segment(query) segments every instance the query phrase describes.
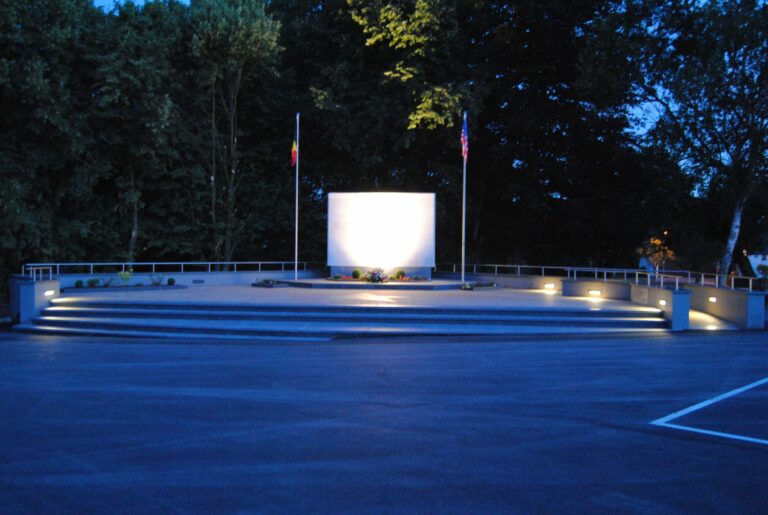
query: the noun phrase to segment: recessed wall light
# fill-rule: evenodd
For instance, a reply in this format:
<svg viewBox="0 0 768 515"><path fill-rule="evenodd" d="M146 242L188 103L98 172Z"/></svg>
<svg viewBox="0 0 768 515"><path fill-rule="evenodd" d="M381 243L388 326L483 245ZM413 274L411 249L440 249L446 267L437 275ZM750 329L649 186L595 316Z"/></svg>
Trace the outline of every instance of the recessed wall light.
<svg viewBox="0 0 768 515"><path fill-rule="evenodd" d="M716 303L717 302L717 298L713 296L710 296L708 299L708 301L712 303Z"/></svg>
<svg viewBox="0 0 768 515"><path fill-rule="evenodd" d="M601 290L588 290L588 295L593 296L601 296L602 293Z"/></svg>
<svg viewBox="0 0 768 515"><path fill-rule="evenodd" d="M53 296L55 294L55 290L47 290L44 292L44 296Z"/></svg>
<svg viewBox="0 0 768 515"><path fill-rule="evenodd" d="M553 283L545 283L544 286L545 289L551 290L555 289L555 284Z"/></svg>
<svg viewBox="0 0 768 515"><path fill-rule="evenodd" d="M659 301L659 305L662 306L666 306L667 303L666 300L662 299L660 300Z"/></svg>

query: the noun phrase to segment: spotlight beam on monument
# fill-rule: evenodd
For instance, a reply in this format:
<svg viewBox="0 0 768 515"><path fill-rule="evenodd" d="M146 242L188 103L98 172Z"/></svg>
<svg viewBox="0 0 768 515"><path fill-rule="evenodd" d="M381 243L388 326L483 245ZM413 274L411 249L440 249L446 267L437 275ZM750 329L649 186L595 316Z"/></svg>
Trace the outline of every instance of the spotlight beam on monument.
<svg viewBox="0 0 768 515"><path fill-rule="evenodd" d="M364 193L328 193L328 263L332 274L350 275L355 268L367 269L380 268L391 274L400 269L408 270L409 274L429 277L435 264L435 194L431 193L368 192Z"/></svg>

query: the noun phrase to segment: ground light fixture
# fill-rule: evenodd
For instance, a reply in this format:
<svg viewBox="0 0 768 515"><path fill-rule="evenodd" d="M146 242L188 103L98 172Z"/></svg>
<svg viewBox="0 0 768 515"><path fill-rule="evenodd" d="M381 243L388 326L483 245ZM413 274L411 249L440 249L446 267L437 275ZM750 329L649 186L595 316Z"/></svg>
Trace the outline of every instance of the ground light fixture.
<svg viewBox="0 0 768 515"><path fill-rule="evenodd" d="M713 296L710 296L708 299L708 301L712 303L716 303L717 302L717 298Z"/></svg>
<svg viewBox="0 0 768 515"><path fill-rule="evenodd" d="M601 296L602 292L601 290L588 290L588 295L593 296Z"/></svg>
<svg viewBox="0 0 768 515"><path fill-rule="evenodd" d="M660 300L658 301L660 302L658 302L660 306L666 306L667 303L666 300L662 299Z"/></svg>
<svg viewBox="0 0 768 515"><path fill-rule="evenodd" d="M49 297L54 295L55 294L55 290L47 290L45 291L44 292L44 296Z"/></svg>
<svg viewBox="0 0 768 515"><path fill-rule="evenodd" d="M554 290L555 288L555 284L553 283L545 283L544 286L545 289L550 290Z"/></svg>

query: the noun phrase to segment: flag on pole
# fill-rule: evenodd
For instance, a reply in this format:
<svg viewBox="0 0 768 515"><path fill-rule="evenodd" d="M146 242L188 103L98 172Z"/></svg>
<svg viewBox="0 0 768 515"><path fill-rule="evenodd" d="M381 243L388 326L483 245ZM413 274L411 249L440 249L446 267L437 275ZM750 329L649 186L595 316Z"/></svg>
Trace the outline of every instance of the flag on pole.
<svg viewBox="0 0 768 515"><path fill-rule="evenodd" d="M462 155L465 161L468 157L469 143L468 139L467 118L467 114L465 110L463 117L463 126L460 138L462 150Z"/></svg>
<svg viewBox="0 0 768 515"><path fill-rule="evenodd" d="M297 162L298 150L297 142L294 139L291 151L291 167L295 167Z"/></svg>

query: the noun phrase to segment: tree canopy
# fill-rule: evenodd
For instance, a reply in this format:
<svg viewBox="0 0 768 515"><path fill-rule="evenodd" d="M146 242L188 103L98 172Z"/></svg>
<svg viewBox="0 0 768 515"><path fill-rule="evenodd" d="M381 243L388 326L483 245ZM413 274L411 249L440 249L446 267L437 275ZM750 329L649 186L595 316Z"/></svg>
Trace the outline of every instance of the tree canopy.
<svg viewBox="0 0 768 515"><path fill-rule="evenodd" d="M0 0L0 274L13 273L25 262L43 260L272 260L292 257L293 188L290 152L295 112L302 112L301 259L324 261L327 192L395 190L437 192L437 261L456 262L460 252L461 161L459 137L461 111L469 111L468 258L477 262L635 266L638 248L661 235L678 260L673 266L705 270L728 269L731 256L766 247L766 67L768 42L764 1L579 0L492 2L469 0L151 0L139 5L126 0L108 12L95 8L90 0ZM655 113L637 121L637 112Z"/></svg>

